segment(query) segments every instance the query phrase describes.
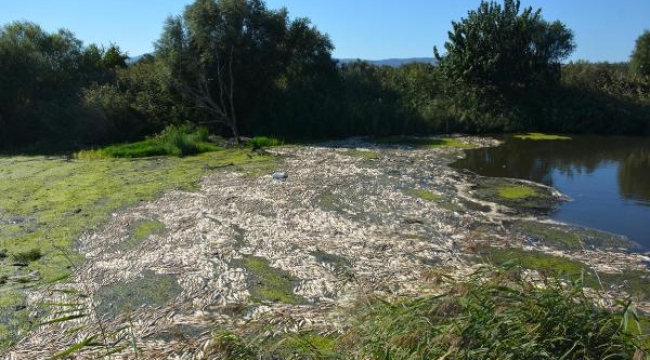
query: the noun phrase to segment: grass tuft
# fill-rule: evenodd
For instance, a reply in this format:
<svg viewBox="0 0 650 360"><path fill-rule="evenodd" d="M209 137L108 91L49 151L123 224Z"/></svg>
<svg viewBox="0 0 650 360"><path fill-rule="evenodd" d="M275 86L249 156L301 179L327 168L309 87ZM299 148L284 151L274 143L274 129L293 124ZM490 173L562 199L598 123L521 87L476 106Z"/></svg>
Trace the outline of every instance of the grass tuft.
<svg viewBox="0 0 650 360"><path fill-rule="evenodd" d="M246 144L254 149L258 149L271 147L280 146L284 144L282 141L276 138L272 137L258 136L251 139Z"/></svg>
<svg viewBox="0 0 650 360"><path fill-rule="evenodd" d="M81 159L127 158L138 158L158 156L175 156L180 157L208 152L221 150L222 149L208 142L208 134L205 129L200 128L191 133L188 128L184 126L169 126L157 136L138 142L126 144L118 144L95 150L83 150L76 153L74 158Z"/></svg>
<svg viewBox="0 0 650 360"><path fill-rule="evenodd" d="M348 346L353 347L365 358L394 360L429 359L598 359L606 358L631 359L637 354L641 354L642 338L635 326L621 326L621 319L636 319L637 315L628 303L620 303L621 307L614 313L594 305L594 301L583 293L580 284L565 286L559 281L551 281L544 287L539 287L525 280L512 280L506 270L486 280L484 274L474 277L467 282L457 284L441 295L430 295L393 302L380 300L364 305L356 323L345 337Z"/></svg>

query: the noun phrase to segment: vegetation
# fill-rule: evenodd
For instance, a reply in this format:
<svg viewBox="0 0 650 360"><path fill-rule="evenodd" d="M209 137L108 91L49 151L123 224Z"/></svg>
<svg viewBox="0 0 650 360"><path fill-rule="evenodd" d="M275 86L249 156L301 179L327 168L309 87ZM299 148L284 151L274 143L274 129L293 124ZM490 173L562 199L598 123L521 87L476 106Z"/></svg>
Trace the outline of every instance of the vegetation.
<svg viewBox="0 0 650 360"><path fill-rule="evenodd" d="M427 190L421 189L413 189L409 190L405 190L404 193L410 196L429 201L436 201L440 200L441 196L437 194L431 192Z"/></svg>
<svg viewBox="0 0 650 360"><path fill-rule="evenodd" d="M317 335L311 332L302 332L264 336L242 336L232 333L218 333L209 354L231 359L272 358L333 360L338 359L527 359L549 358L554 359L618 359L643 358L646 345L640 325L642 321L629 303L619 303L614 311L595 306L593 300L583 292L580 281L567 283L550 278L544 287L521 276L521 268L511 266L494 270L484 269L474 274L468 281L454 283L440 294L393 300L377 299L361 302L346 325L346 331L339 336Z"/></svg>
<svg viewBox="0 0 650 360"><path fill-rule="evenodd" d="M175 156L180 157L213 151L222 150L215 145L208 142L208 131L204 128L200 128L193 132L189 132L187 128L182 126L178 127L173 125L166 128L163 132L156 136L142 141L132 143L112 145L96 150L83 150L75 153L75 157L79 159L125 158L136 158L158 156Z"/></svg>
<svg viewBox="0 0 650 360"><path fill-rule="evenodd" d="M630 67L633 75L639 77L650 77L650 31L646 30L636 41L635 48L630 60Z"/></svg>
<svg viewBox="0 0 650 360"><path fill-rule="evenodd" d="M515 138L523 140L536 140L534 141L544 140L548 141L549 140L571 140L571 137L559 135L546 134L540 133L528 133L526 134L520 134L514 135Z"/></svg>
<svg viewBox="0 0 650 360"><path fill-rule="evenodd" d="M211 143L209 133L239 141L242 134L257 135L248 143L255 149L281 144L272 134L288 140L373 135L386 144L404 144L418 148L469 147L454 137L426 137L435 133L468 132L522 132L521 139L558 140L566 138L542 133L650 134L650 32L640 35L629 64L595 64L582 61L561 65L575 48L572 31L559 21L547 22L538 10L522 9L518 0L483 1L462 20L453 23L444 54L436 53L440 65L413 64L395 68L374 66L361 61L338 66L331 56L333 43L305 18L290 19L287 10L269 10L262 0L195 0L180 16L167 19L155 53L130 66L117 45L104 48L94 44L86 46L66 29L51 34L30 22L16 22L0 27L0 149L10 154L30 152L44 154L75 151L75 157L25 156L0 158L0 221L0 261L9 258L27 269L0 268L0 347L8 344L26 331L24 283L7 281L11 274L38 270L36 285L65 278L69 264L81 260L69 251L80 234L105 222L113 211L154 198L169 188L192 189L203 174L217 167L230 166L250 172L267 171L274 160L241 148L225 150ZM362 304L357 321L342 338L309 333L266 339L269 343L246 342L234 334L221 334L218 351L240 359L261 352L312 358L513 358L631 358L640 345L638 334L631 331L627 321L636 316L626 303L618 315L595 306L575 282L573 287L554 280L540 288L508 271L485 282L473 279L439 295L392 301L384 299ZM148 273L141 282L113 284L99 292L100 312L109 315L145 304L154 306L166 303L178 290L174 277ZM258 302L304 303L293 291L295 279L260 258L250 256L234 261L249 273L251 294ZM493 180L478 185L477 196L529 211L547 211L558 201L542 190ZM583 274L584 264L566 259L508 249L493 249L480 254L498 263L517 258L522 267L547 271L552 277L568 274L575 279ZM125 245L134 246L165 227L160 222L137 223ZM313 252L318 261L343 269L349 265L330 253ZM630 286L634 293L647 294L647 278L632 272ZM441 196L425 190L406 190L406 195L437 202ZM541 235L568 246L577 246L574 240L546 230ZM338 208L339 193L330 193L318 202L325 208ZM346 155L370 160L378 158L377 152L350 150ZM603 275L605 284L620 281L617 275ZM133 300L122 304L110 294Z"/></svg>
<svg viewBox="0 0 650 360"><path fill-rule="evenodd" d="M252 256L248 256L240 260L234 260L233 263L242 267L249 272L251 280L249 286L250 292L255 301L262 302L279 302L289 304L299 304L306 301L293 293L296 280L287 273L279 269L270 266L267 259Z"/></svg>
<svg viewBox="0 0 650 360"><path fill-rule="evenodd" d="M533 197L539 196L536 190L530 187L524 186L502 186L497 189L498 195L503 198L511 200L523 199Z"/></svg>
<svg viewBox="0 0 650 360"><path fill-rule="evenodd" d="M82 261L72 250L75 241L83 232L97 227L109 219L111 213L140 202L153 199L166 190L175 189L191 190L196 187L199 179L211 169L226 166L246 172L268 172L275 163L272 157L261 155L251 156L247 149L233 149L184 158L69 160L62 158L32 157L10 157L0 158L0 192L7 195L0 198L2 231L0 231L0 248L5 257L28 263L23 275L37 270L42 278L29 285L36 285L64 278L69 272L70 262ZM0 300L0 320L5 326L0 326L0 346L18 338L26 323L19 319L27 315L25 310L13 311L24 305L24 293L20 284L8 284L1 285ZM8 266L0 266L0 277L15 275L15 270ZM138 228L130 235L136 238L145 234L148 230Z"/></svg>
<svg viewBox="0 0 650 360"><path fill-rule="evenodd" d="M436 52L440 65L412 64L397 68L376 66L360 61L337 66L331 55L334 44L305 18L290 19L287 10L269 10L262 0L198 0L188 6L181 16L168 18L156 47L156 52L127 67L125 54L115 45L105 49L94 44L85 46L66 29L50 34L31 22L17 22L0 27L0 73L5 85L0 91L0 147L11 152L69 150L146 139L143 143L126 148L122 145L91 156L146 156L186 152L150 140L167 127L190 123L194 126L207 126L209 132L238 140L241 135L277 136L289 140L365 135L384 137L411 135L421 136L444 132L494 132L509 131L563 133L650 134L650 79L646 73L648 33L640 35L629 64L595 64L582 61L561 65L575 47L571 30L559 21L547 22L539 10L521 9L519 1L506 0L502 3L484 1L465 18L455 21L443 54ZM189 153L204 151L191 146Z"/></svg>
<svg viewBox="0 0 650 360"><path fill-rule="evenodd" d="M377 152L368 150L350 149L343 153L347 156L354 157L366 160L375 160L379 159L379 155Z"/></svg>
<svg viewBox="0 0 650 360"><path fill-rule="evenodd" d="M534 11L529 7L520 12L520 0L504 0L503 6L495 2L482 2L477 10L469 11L468 16L459 22L452 22L453 31L449 33L449 41L445 43L446 54L442 56L435 50L444 77L449 80L480 91L497 91L503 94L518 91L525 92L532 87L558 80L561 61L567 58L575 48L572 32L558 20L550 24L541 17L541 9Z"/></svg>
<svg viewBox="0 0 650 360"><path fill-rule="evenodd" d="M583 293L579 283L570 288L553 281L540 288L521 278L506 280L514 274L506 272L486 282L478 277L466 283L460 283L441 295L432 295L390 303L378 301L367 308L359 323L349 336L352 343L358 345L362 353L373 358L392 359L415 359L432 358L461 359L531 359L543 357L573 359L632 358L637 351L639 338L634 335L638 330L628 331L626 326L621 326L621 320L607 311L594 306L592 300ZM636 318L632 308L624 306L622 311L625 319Z"/></svg>
<svg viewBox="0 0 650 360"><path fill-rule="evenodd" d="M405 145L420 148L428 148L430 149L446 147L459 148L471 148L472 145L455 138L443 137L415 137L395 136L390 137L377 138L378 143L397 145Z"/></svg>

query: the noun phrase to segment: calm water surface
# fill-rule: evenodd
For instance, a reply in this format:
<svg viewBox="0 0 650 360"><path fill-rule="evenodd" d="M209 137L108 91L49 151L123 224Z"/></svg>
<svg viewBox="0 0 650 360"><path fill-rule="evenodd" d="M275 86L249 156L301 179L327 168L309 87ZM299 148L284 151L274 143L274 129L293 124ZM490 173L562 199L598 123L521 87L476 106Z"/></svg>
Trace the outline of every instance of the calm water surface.
<svg viewBox="0 0 650 360"><path fill-rule="evenodd" d="M468 150L466 158L453 164L456 168L467 169L484 176L520 178L545 184L556 188L574 200L564 204L550 217L565 222L590 227L625 235L632 240L638 242L646 248L650 248L650 138L582 136L569 141L529 141L507 138L501 147Z"/></svg>

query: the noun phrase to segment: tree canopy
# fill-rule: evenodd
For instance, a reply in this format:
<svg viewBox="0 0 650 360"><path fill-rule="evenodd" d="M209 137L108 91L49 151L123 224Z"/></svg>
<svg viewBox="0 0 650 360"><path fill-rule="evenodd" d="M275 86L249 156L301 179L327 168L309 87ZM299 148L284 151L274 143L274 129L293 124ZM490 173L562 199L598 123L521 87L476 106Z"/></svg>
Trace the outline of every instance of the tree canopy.
<svg viewBox="0 0 650 360"><path fill-rule="evenodd" d="M650 31L646 30L636 41L635 48L631 56L630 61L630 66L632 71L634 75L639 76L650 76Z"/></svg>
<svg viewBox="0 0 650 360"><path fill-rule="evenodd" d="M503 6L495 2L482 1L477 10L469 11L467 17L452 23L453 29L448 34L449 39L444 46L447 53L442 55L434 48L435 55L448 79L483 88L490 87L502 90L527 87L540 83L559 79L560 62L568 57L574 49L573 34L565 25L558 21L548 22L541 17L541 8L535 11L530 7L520 10L520 0L505 0Z"/></svg>
<svg viewBox="0 0 650 360"><path fill-rule="evenodd" d="M255 125L262 125L276 104L277 94L286 91L298 81L303 85L316 75L326 72L335 72L335 64L331 58L332 45L328 38L319 32L304 19L290 21L286 9L275 11L267 9L261 0L198 0L186 8L183 16L168 19L163 35L157 43L156 54L168 68L177 86L200 109L207 122L226 125L237 138L243 120L243 129L250 129Z"/></svg>

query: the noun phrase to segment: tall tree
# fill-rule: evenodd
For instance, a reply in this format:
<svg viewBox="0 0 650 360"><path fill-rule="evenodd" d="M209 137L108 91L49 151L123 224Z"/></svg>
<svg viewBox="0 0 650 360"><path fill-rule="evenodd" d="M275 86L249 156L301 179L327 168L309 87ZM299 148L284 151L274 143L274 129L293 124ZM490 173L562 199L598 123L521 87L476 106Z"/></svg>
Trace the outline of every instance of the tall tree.
<svg viewBox="0 0 650 360"><path fill-rule="evenodd" d="M635 48L631 56L630 63L632 72L636 76L650 76L650 31L646 30L636 41Z"/></svg>
<svg viewBox="0 0 650 360"><path fill-rule="evenodd" d="M482 1L478 9L468 12L468 16L457 22L452 22L453 29L448 34L449 39L444 46L447 53L442 55L434 47L434 53L448 79L484 89L508 90L527 88L537 84L559 79L560 62L568 57L574 49L573 34L565 25L558 21L548 22L541 17L541 8L535 11L530 7L520 10L520 0L504 0L503 6L495 2Z"/></svg>
<svg viewBox="0 0 650 360"><path fill-rule="evenodd" d="M168 19L162 36L156 46L157 57L168 67L178 89L194 102L207 121L225 126L237 139L242 129L250 131L261 126L276 103L274 99L284 90L286 75L297 61L305 64L322 63L319 59L325 57L333 69L330 52L332 47L327 38L305 24L303 20L289 21L287 10L269 11L262 0L198 0L186 7L182 17Z"/></svg>

